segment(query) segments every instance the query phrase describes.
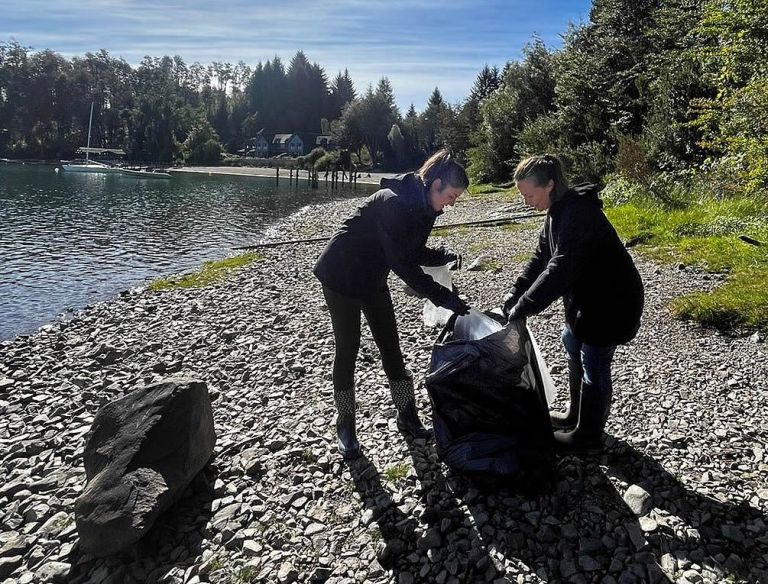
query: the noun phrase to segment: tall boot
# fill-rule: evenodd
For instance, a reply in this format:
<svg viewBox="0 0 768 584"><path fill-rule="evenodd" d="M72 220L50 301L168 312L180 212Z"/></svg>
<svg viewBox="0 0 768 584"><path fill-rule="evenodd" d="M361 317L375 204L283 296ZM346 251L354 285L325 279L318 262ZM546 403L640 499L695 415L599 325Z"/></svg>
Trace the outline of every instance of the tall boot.
<svg viewBox="0 0 768 584"><path fill-rule="evenodd" d="M611 388L605 389L586 383L582 383L581 396L578 412L578 421L575 429L566 431L555 431L554 435L557 447L564 452L587 454L599 454L602 450L603 431L610 411L612 392Z"/></svg>
<svg viewBox="0 0 768 584"><path fill-rule="evenodd" d="M565 412L550 412L551 425L555 429L572 429L577 425L579 413L579 405L581 393L581 388L583 376L583 369L580 362L568 358L568 375L570 399L569 403Z"/></svg>
<svg viewBox="0 0 768 584"><path fill-rule="evenodd" d="M360 446L356 434L355 405L355 392L354 387L347 390L340 390L334 389L334 399L337 411L337 415L335 424L337 435L337 443L338 449L343 458L348 459L357 458L360 454Z"/></svg>
<svg viewBox="0 0 768 584"><path fill-rule="evenodd" d="M416 410L413 379L409 372L406 377L401 379L389 379L390 390L394 404L397 410L397 424L398 428L402 433L414 438L427 438L430 434L429 430L421 423Z"/></svg>

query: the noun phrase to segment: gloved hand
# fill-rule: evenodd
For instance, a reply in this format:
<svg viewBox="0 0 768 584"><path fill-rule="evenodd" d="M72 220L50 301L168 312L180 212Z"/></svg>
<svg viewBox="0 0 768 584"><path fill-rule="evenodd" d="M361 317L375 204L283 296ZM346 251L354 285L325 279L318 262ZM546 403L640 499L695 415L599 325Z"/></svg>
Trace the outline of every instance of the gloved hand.
<svg viewBox="0 0 768 584"><path fill-rule="evenodd" d="M446 264L447 263L453 262L453 265L448 269L453 270L457 270L461 268L462 264L462 256L459 254L451 251L447 251L445 255Z"/></svg>
<svg viewBox="0 0 768 584"><path fill-rule="evenodd" d="M460 316L465 315L469 313L470 306L457 294L453 292L447 299L443 304L443 308L450 310Z"/></svg>
<svg viewBox="0 0 768 584"><path fill-rule="evenodd" d="M518 292L517 290L513 288L511 293L505 297L503 302L502 309L503 314L507 317L509 317L509 314L522 296L522 292Z"/></svg>
<svg viewBox="0 0 768 584"><path fill-rule="evenodd" d="M515 307L513 307L507 314L507 322L509 322L520 319L520 318L525 319L525 317L524 316L520 316L519 312L517 311Z"/></svg>

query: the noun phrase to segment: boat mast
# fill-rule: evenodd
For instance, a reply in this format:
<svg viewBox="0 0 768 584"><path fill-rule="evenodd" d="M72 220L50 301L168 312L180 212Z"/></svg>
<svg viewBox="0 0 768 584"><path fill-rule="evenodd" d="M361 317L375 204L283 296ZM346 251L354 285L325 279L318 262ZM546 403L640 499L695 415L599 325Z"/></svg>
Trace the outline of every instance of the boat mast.
<svg viewBox="0 0 768 584"><path fill-rule="evenodd" d="M89 125L87 142L86 159L86 164L88 164L89 160L90 145L91 133L91 129L93 110L93 101L91 104L89 120Z"/></svg>

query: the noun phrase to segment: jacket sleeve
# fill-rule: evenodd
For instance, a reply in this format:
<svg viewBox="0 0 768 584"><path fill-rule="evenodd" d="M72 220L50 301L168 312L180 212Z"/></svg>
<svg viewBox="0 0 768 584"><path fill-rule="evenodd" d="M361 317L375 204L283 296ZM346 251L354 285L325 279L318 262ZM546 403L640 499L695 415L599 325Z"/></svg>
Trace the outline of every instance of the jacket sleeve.
<svg viewBox="0 0 768 584"><path fill-rule="evenodd" d="M590 231L587 227L589 223L578 213L574 213L569 216L562 217L556 233L552 234L555 252L521 297L513 309L519 317L524 317L539 313L559 298L573 289L580 268L589 257L590 243Z"/></svg>
<svg viewBox="0 0 768 584"><path fill-rule="evenodd" d="M420 259L418 263L422 266L441 266L447 264L449 261L447 257L448 249L444 247L435 248L424 246L421 251Z"/></svg>
<svg viewBox="0 0 768 584"><path fill-rule="evenodd" d="M419 263L422 257L423 247L418 240L413 223L410 219L407 211L394 200L390 200L382 202L376 221L379 240L388 264L398 277L419 294L428 298L436 305L443 306L454 292L438 284L422 270Z"/></svg>
<svg viewBox="0 0 768 584"><path fill-rule="evenodd" d="M532 256L523 270L514 283L511 292L512 296L518 299L527 291L545 268L550 258L550 247L547 232L547 224L546 221L540 232L537 246Z"/></svg>

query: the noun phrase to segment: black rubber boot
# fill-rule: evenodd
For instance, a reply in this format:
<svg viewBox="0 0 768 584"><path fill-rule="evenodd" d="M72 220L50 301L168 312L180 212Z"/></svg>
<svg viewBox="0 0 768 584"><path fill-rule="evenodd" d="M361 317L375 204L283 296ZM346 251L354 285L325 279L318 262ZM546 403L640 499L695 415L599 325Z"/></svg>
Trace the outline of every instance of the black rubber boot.
<svg viewBox="0 0 768 584"><path fill-rule="evenodd" d="M337 410L336 427L338 449L343 458L348 459L357 458L360 454L360 446L356 434L355 405L355 396L354 387L350 390L342 391L334 390L334 398Z"/></svg>
<svg viewBox="0 0 768 584"><path fill-rule="evenodd" d="M392 398L397 410L397 428L404 434L412 438L425 438L429 437L431 433L421 422L416 411L413 378L409 375L408 377L396 380L390 379L389 382Z"/></svg>
<svg viewBox="0 0 768 584"><path fill-rule="evenodd" d="M603 431L609 414L612 396L612 390L603 391L599 388L587 383L582 383L577 426L572 430L554 432L556 446L561 452L579 454L598 454L602 452L603 442Z"/></svg>
<svg viewBox="0 0 768 584"><path fill-rule="evenodd" d="M551 425L555 429L572 429L576 427L578 421L579 409L579 405L581 394L581 388L583 377L583 369L580 363L574 361L570 359L568 360L570 401L565 412L550 412Z"/></svg>

